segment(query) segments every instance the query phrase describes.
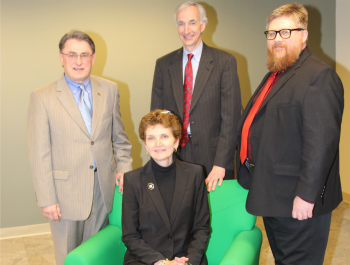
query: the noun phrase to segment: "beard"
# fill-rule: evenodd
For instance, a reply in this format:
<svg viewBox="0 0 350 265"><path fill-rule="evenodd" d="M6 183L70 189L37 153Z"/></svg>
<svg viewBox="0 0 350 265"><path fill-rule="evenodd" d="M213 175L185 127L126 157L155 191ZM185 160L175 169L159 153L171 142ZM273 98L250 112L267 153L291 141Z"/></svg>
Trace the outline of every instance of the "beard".
<svg viewBox="0 0 350 265"><path fill-rule="evenodd" d="M289 47L286 45L282 43L276 43L270 49L268 46L267 50L268 54L267 67L270 72L281 72L286 70L292 65L299 59L299 56L302 51L303 47L302 43L293 47ZM276 54L281 52L285 52L285 54L281 57L277 57ZM273 49L276 47L282 47L285 49L280 51Z"/></svg>

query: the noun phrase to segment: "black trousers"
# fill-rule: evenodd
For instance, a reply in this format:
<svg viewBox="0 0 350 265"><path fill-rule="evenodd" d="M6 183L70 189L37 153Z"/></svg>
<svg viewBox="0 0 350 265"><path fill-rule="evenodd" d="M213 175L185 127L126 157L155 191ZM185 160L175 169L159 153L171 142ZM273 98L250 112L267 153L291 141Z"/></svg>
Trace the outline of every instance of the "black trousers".
<svg viewBox="0 0 350 265"><path fill-rule="evenodd" d="M300 221L291 217L263 217L264 224L269 242L275 261L275 265L305 265L322 265L323 263L328 240L329 230L330 230L331 212L324 215Z"/></svg>

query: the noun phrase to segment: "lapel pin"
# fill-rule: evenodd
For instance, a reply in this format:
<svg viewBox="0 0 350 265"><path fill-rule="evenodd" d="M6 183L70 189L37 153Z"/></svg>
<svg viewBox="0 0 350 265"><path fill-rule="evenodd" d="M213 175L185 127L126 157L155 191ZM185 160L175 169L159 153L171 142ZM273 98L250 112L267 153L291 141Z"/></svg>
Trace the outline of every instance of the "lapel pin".
<svg viewBox="0 0 350 265"><path fill-rule="evenodd" d="M97 94L100 96L101 96L101 93L98 92Z"/></svg>
<svg viewBox="0 0 350 265"><path fill-rule="evenodd" d="M147 185L149 190L153 190L154 188L154 184L152 183L148 183L148 185Z"/></svg>

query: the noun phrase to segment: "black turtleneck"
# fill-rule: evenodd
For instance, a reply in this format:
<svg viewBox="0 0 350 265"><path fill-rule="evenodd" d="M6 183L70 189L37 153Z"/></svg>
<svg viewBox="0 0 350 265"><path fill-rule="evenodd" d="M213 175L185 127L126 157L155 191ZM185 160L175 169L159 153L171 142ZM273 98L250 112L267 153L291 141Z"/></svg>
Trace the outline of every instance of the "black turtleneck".
<svg viewBox="0 0 350 265"><path fill-rule="evenodd" d="M163 167L158 164L151 158L152 167L160 193L162 197L168 216L170 217L170 211L172 203L175 188L176 172L176 165L175 161L176 159L174 155L173 156L173 160L172 164L167 167Z"/></svg>

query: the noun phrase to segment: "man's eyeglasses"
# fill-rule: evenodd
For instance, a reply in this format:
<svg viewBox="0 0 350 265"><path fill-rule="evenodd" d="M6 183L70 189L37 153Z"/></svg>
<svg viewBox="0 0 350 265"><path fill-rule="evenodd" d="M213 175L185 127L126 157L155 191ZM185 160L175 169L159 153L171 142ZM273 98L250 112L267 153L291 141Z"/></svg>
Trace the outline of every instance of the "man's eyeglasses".
<svg viewBox="0 0 350 265"><path fill-rule="evenodd" d="M281 38L286 39L290 38L292 30L293 31L297 31L306 30L302 28L297 28L295 29L282 29L278 31L271 31L273 30L265 31L264 34L265 34L267 39L270 40L274 40L276 37L278 32L280 34Z"/></svg>
<svg viewBox="0 0 350 265"><path fill-rule="evenodd" d="M77 59L80 55L80 59L84 62L88 61L90 60L92 55L91 55L88 53L76 54L78 53L67 53L69 54L60 53L66 56L68 60L72 61Z"/></svg>

